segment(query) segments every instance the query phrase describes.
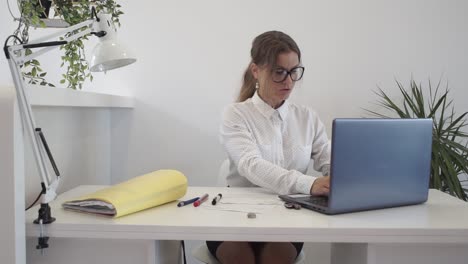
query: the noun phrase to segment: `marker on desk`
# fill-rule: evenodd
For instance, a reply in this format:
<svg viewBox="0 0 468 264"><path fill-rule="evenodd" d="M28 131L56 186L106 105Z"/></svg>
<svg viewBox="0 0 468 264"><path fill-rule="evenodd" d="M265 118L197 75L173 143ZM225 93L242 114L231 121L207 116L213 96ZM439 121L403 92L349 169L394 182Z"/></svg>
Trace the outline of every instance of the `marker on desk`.
<svg viewBox="0 0 468 264"><path fill-rule="evenodd" d="M214 199L213 197L212 204L212 205L216 205L217 203L218 202L219 202L222 197L222 195L220 192Z"/></svg>
<svg viewBox="0 0 468 264"><path fill-rule="evenodd" d="M179 207L180 207L193 203L201 198L199 197L195 197L195 198L184 201L179 202L177 205Z"/></svg>
<svg viewBox="0 0 468 264"><path fill-rule="evenodd" d="M207 200L209 195L208 194L204 194L204 195L199 198L201 199L199 199L193 203L194 207L197 207Z"/></svg>

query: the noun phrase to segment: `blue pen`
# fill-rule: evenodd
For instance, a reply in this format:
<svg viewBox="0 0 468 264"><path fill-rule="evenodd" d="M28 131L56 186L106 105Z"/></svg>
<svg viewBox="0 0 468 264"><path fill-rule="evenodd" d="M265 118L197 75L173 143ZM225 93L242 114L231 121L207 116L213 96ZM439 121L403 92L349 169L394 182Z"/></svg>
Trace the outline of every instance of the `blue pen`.
<svg viewBox="0 0 468 264"><path fill-rule="evenodd" d="M179 202L177 205L179 207L180 207L193 203L199 199L199 197L195 197L195 198L188 200Z"/></svg>

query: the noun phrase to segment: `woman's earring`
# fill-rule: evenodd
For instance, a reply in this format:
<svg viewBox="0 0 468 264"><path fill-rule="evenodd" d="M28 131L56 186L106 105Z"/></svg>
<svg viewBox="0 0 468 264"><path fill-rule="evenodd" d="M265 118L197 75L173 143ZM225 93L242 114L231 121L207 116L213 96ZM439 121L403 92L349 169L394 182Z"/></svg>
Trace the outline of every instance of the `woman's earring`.
<svg viewBox="0 0 468 264"><path fill-rule="evenodd" d="M259 90L257 89L259 89L259 85L258 80L255 84L255 89Z"/></svg>

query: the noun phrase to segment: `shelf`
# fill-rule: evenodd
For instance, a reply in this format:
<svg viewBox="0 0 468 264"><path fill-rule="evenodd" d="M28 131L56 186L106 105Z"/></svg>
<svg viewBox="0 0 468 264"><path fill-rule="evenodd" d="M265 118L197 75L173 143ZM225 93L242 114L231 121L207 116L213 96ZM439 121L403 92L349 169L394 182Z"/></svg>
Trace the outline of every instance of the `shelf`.
<svg viewBox="0 0 468 264"><path fill-rule="evenodd" d="M29 95L30 104L33 106L52 106L75 107L99 107L122 108L134 108L134 97L95 93L83 91L79 91L67 88L59 88L35 86L25 88Z"/></svg>
<svg viewBox="0 0 468 264"><path fill-rule="evenodd" d="M70 26L67 22L62 19L50 19L46 18L48 19L41 19L45 24L47 28L65 28L69 26Z"/></svg>

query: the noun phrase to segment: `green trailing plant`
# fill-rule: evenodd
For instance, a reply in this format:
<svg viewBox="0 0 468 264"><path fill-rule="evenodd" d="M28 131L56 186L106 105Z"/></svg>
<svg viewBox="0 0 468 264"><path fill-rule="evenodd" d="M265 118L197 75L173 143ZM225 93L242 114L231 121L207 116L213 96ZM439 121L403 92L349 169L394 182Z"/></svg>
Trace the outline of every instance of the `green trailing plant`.
<svg viewBox="0 0 468 264"><path fill-rule="evenodd" d="M397 101L392 99L380 88L375 93L380 98L377 104L385 109L392 114L386 114L366 109L365 110L372 115L383 118L391 118L395 115L401 118L429 118L433 119L433 130L431 167L430 188L435 188L467 201L467 189L463 187L463 183L467 180L460 179L460 175L464 174L468 174L468 148L467 140L468 135L465 131L467 126L466 116L468 112L457 115L454 108L453 100L449 99L449 90L447 85L444 91L440 91L441 81L434 89L429 80L429 99L423 92L422 84L417 85L415 81L411 80L409 89L405 89L401 83L396 81L402 98Z"/></svg>
<svg viewBox="0 0 468 264"><path fill-rule="evenodd" d="M47 74L47 73L42 71L44 70L42 69L39 61L35 59L28 61L22 66L22 74L25 79L28 79L28 83L31 84L38 84L44 86L56 87L55 86L55 85L51 83L47 82L45 78ZM24 54L28 55L32 53L31 49L26 49Z"/></svg>
<svg viewBox="0 0 468 264"><path fill-rule="evenodd" d="M29 39L29 30L31 26L36 27L46 27L45 23L41 19L45 14L45 9L41 4L40 0L31 0L29 1L18 1L19 8L21 15L18 26L13 34L19 38L15 40L15 44L19 44L19 42L28 43ZM29 61L22 65L22 74L24 79L27 79L29 84L33 84L46 85L53 87L55 86L51 83L47 82L45 78L48 73L44 72L39 61L35 59L30 61ZM28 55L32 53L31 49L26 49L25 53Z"/></svg>
<svg viewBox="0 0 468 264"><path fill-rule="evenodd" d="M100 0L96 1L82 0L52 0L52 6L55 14L55 18L62 19L70 25L75 25L91 18L91 6L95 6L97 13L102 12L110 14L115 27L120 26L120 22L119 18L123 13L120 5L113 0ZM89 70L89 66L85 56L84 41L87 40L87 35L81 38L60 47L63 52L61 67L66 67L66 72L62 75L61 84L66 84L68 88L77 89L81 89L84 82L88 79L92 81L93 77ZM21 14L18 27L13 34L18 37L15 44L19 44L19 40L24 44L29 42L29 29L46 26L40 17L47 17L44 6L42 4L41 0L18 0L19 7ZM28 83L41 85L56 86L48 82L45 78L47 74L42 68L40 63L37 59L25 63L22 67L22 74L24 79L28 80ZM76 31L86 30L83 28Z"/></svg>

